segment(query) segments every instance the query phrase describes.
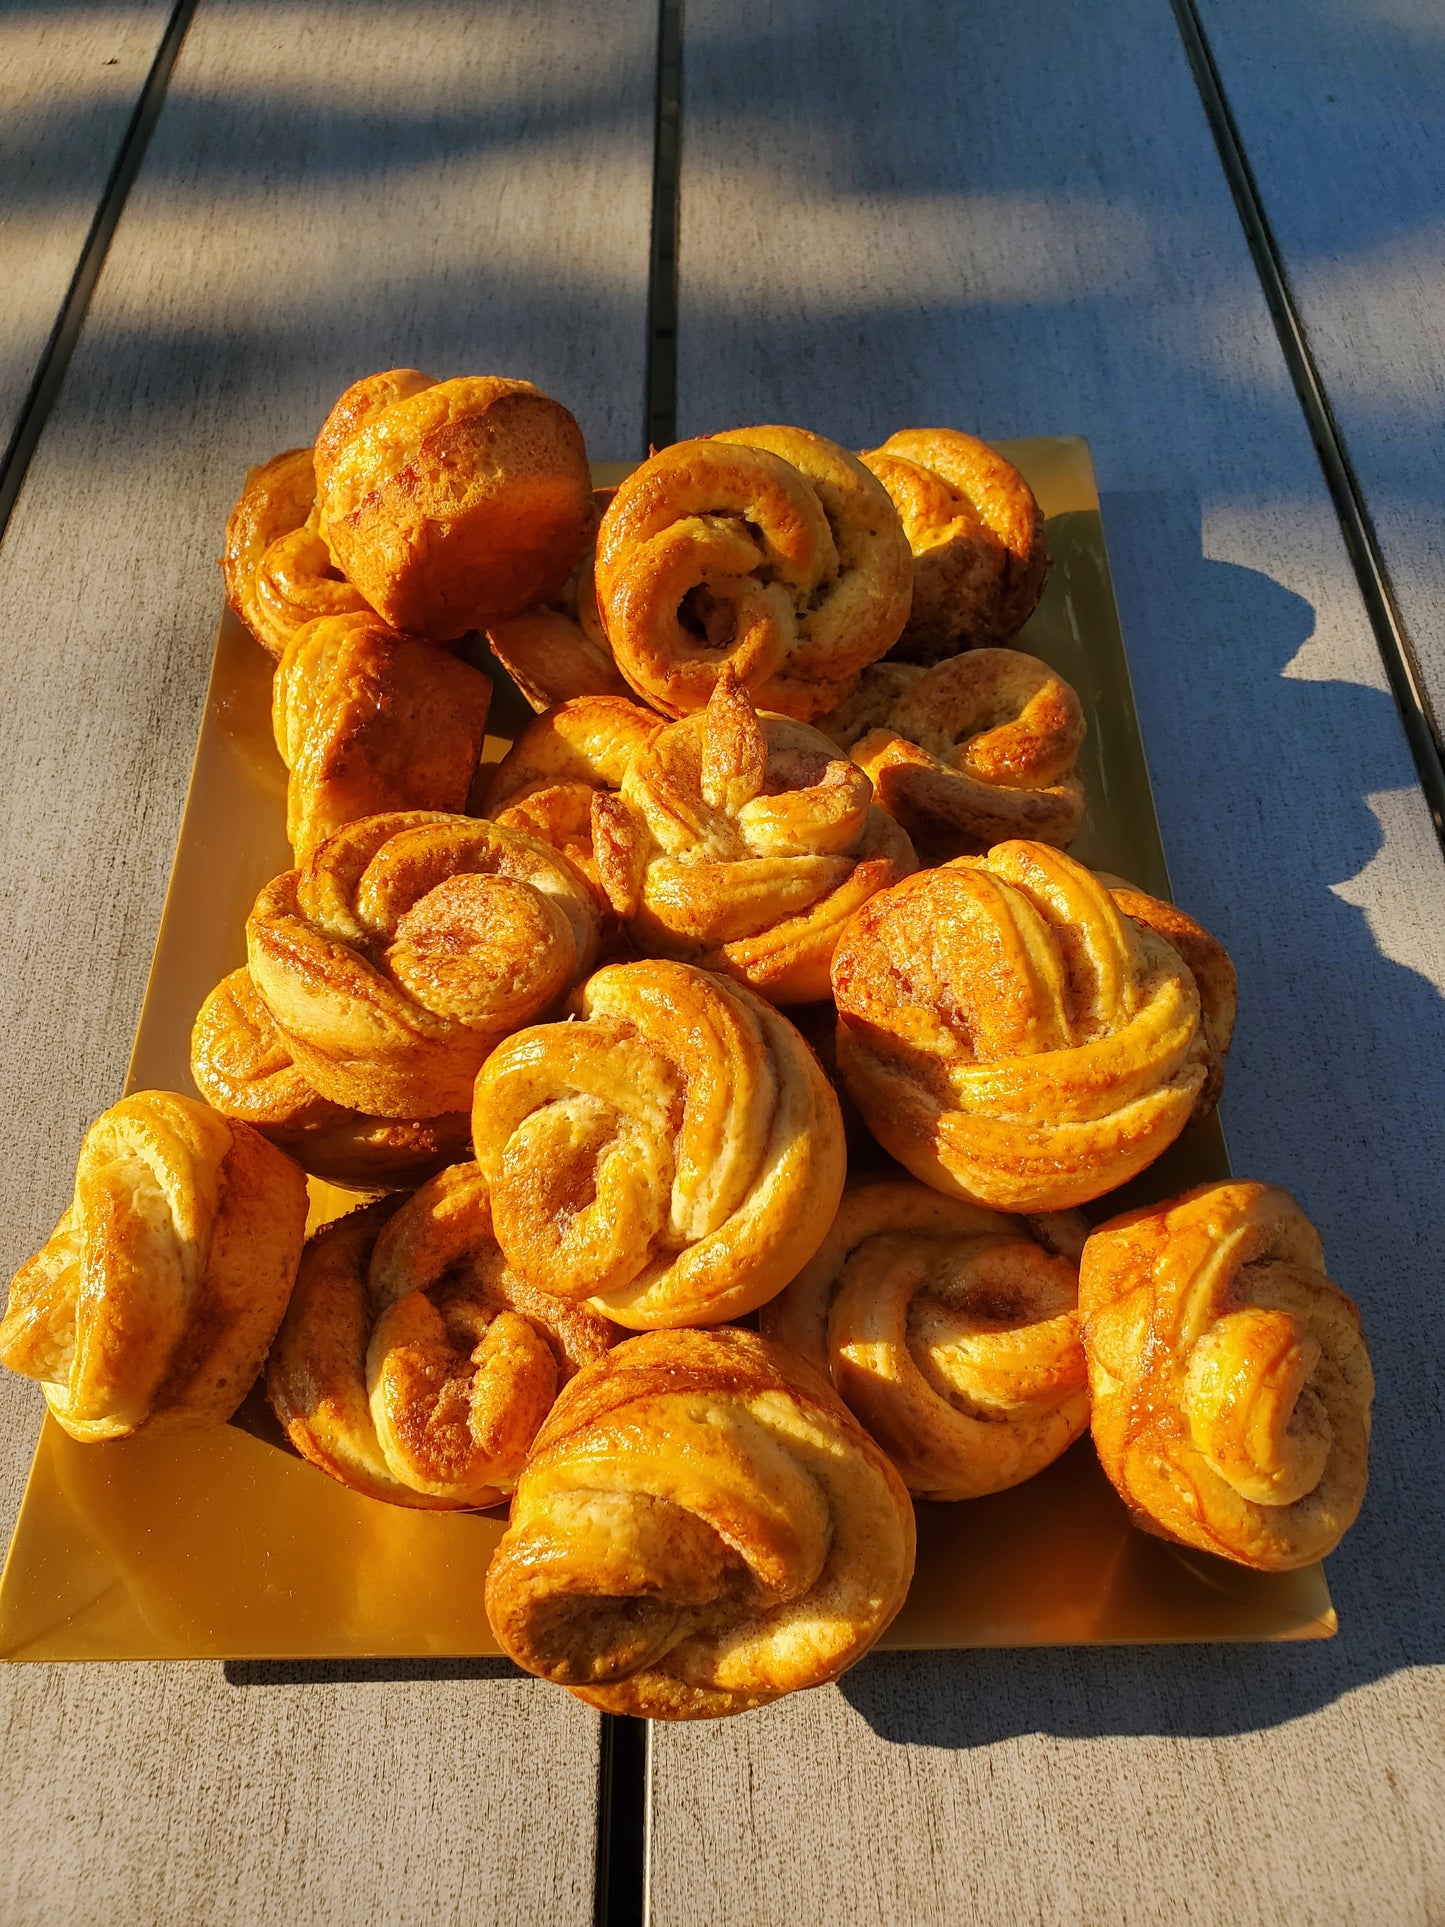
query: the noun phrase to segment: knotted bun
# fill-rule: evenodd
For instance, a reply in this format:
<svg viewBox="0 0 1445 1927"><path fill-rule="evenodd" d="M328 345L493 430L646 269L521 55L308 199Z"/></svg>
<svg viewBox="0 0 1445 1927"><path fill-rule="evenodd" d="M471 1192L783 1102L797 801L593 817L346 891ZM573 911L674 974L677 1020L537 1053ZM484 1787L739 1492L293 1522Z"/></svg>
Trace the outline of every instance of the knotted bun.
<svg viewBox="0 0 1445 1927"><path fill-rule="evenodd" d="M365 599L339 572L319 531L313 450L304 448L286 451L247 472L244 488L228 520L222 565L228 604L271 656L279 658L298 629L316 618L357 612L370 615Z"/></svg>
<svg viewBox="0 0 1445 1927"><path fill-rule="evenodd" d="M511 617L495 618L486 626L489 646L535 712L589 696L630 696L630 688L616 667L598 607L595 580L595 558L598 524L615 491L611 488L594 490L591 534L582 557L554 598Z"/></svg>

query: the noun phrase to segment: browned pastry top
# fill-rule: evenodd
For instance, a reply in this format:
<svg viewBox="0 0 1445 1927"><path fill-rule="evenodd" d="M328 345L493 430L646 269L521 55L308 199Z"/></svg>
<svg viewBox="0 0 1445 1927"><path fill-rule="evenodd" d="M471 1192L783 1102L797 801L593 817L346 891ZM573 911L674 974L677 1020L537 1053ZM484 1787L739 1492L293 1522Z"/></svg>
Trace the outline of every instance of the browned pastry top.
<svg viewBox="0 0 1445 1927"><path fill-rule="evenodd" d="M364 597L340 574L320 533L312 449L289 450L248 471L242 493L228 519L222 565L229 605L267 651L278 659L299 627L321 616L368 611Z"/></svg>
<svg viewBox="0 0 1445 1927"><path fill-rule="evenodd" d="M586 696L629 696L630 689L616 666L597 605L595 567L597 527L616 490L609 488L594 490L593 527L584 554L553 601L535 606L513 617L497 618L487 624L487 639L494 656L509 673L534 712Z"/></svg>

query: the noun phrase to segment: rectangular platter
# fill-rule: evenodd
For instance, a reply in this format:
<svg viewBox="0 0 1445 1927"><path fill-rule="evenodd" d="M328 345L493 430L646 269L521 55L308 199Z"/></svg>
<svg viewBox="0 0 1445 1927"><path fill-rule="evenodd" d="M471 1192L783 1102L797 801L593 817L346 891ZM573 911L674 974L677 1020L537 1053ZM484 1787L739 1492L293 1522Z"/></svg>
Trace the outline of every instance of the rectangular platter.
<svg viewBox="0 0 1445 1927"><path fill-rule="evenodd" d="M503 1517L418 1513L365 1499L308 1468L286 1444L257 1389L230 1425L190 1437L80 1446L46 1417L0 1587L0 1658L23 1660L442 1658L498 1654L483 1608L483 1580ZM919 1505L919 1562L910 1598L882 1646L915 1650L1105 1643L1296 1640L1331 1636L1337 1626L1322 1568L1266 1576L1148 1537L1130 1526L1085 1437L1047 1473L1007 1493L961 1505ZM270 661L229 615L222 622L183 825L126 1087L191 1090L187 1050L193 1015L214 983L244 960L243 922L257 889L292 863L284 831L284 772L270 736ZM1084 440L1059 435L999 444L1030 480L1047 518L1052 568L1043 601L1018 643L1053 664L1080 692L1089 726L1080 768L1090 806L1074 855L1167 897L1169 883L1115 606L1090 455ZM1223 1136L1214 1120L1175 1147L1133 1186L1092 1208L1095 1217L1229 1173ZM485 760L496 761L529 712L496 664L485 662L496 686ZM334 1216L355 1200L313 1181L313 1224ZM619 481L630 465L597 465L598 484Z"/></svg>

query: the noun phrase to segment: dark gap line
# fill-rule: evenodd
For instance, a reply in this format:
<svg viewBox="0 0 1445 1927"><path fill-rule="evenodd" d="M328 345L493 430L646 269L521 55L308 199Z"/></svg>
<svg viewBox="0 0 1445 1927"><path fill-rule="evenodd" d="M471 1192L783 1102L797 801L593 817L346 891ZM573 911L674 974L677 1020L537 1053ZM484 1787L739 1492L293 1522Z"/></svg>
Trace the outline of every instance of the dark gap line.
<svg viewBox="0 0 1445 1927"><path fill-rule="evenodd" d="M602 1716L596 1871L594 1895L594 1927L646 1927L648 1784L650 1725L645 1720L609 1715Z"/></svg>
<svg viewBox="0 0 1445 1927"><path fill-rule="evenodd" d="M178 0L128 123L64 299L38 364L8 446L0 460L0 540L5 532L37 444L62 385L112 239L163 104L173 69L199 0Z"/></svg>
<svg viewBox="0 0 1445 1927"><path fill-rule="evenodd" d="M679 183L682 66L683 0L659 0L657 78L651 237L647 315L646 424L643 453L676 440Z"/></svg>
<svg viewBox="0 0 1445 1927"><path fill-rule="evenodd" d="M1171 0L1176 22L1299 401L1313 439L1437 835L1445 852L1445 759L1424 686L1417 669L1364 496L1311 351L1275 237L1194 0Z"/></svg>

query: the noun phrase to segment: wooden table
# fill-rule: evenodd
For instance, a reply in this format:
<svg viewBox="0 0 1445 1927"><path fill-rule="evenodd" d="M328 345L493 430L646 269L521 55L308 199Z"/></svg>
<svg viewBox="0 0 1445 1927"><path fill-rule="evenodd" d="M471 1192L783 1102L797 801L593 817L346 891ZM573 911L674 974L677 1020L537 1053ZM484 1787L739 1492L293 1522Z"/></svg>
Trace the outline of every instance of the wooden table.
<svg viewBox="0 0 1445 1927"><path fill-rule="evenodd" d="M1445 1146L1445 875L1425 798L1429 732L1403 730L1383 647L1441 699L1438 242L1445 190L1417 161L1445 39L1424 0L1382 8L1149 1L859 5L690 0L685 13L674 345L667 177L653 227L659 8L642 0L248 4L52 8L2 5L0 440L18 435L0 568L0 739L9 1021L1 1036L4 1265L27 1254L59 1214L79 1133L119 1088L164 892L214 632L220 528L246 462L306 439L347 380L381 365L525 373L575 408L597 456L630 456L674 409L679 433L753 420L801 420L858 447L903 422L955 421L995 435L1074 430L1090 438L1176 893L1230 943L1245 993L1225 1112L1237 1168L1293 1187L1320 1223L1335 1274L1361 1299L1382 1386L1370 1502L1330 1569L1343 1629L1334 1643L1290 1649L1078 1650L874 1658L833 1688L726 1723L651 1730L646 1787L646 1916L661 1927L777 1922L1430 1923L1445 1917L1441 1802L1441 1275L1432 1222ZM22 1922L580 1921L627 1918L644 1849L623 1747L601 1825L612 1735L565 1696L488 1666L8 1668L1 1676L8 1850L0 1860L0 1918ZM9 1529L40 1405L13 1379L0 1387L0 1526ZM1283 288L1334 438L1324 473L1260 275ZM1196 75L1203 45L1233 121L1206 115ZM1340 464L1375 558L1346 544Z"/></svg>

